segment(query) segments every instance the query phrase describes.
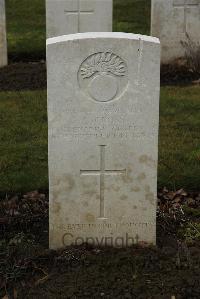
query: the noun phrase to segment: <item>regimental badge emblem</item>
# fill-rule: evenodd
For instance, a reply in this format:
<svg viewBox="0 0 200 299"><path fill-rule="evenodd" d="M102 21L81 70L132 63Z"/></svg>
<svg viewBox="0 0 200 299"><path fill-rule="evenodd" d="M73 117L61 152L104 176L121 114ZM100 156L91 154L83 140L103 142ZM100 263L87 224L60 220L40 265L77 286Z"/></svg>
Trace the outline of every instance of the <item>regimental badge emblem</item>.
<svg viewBox="0 0 200 299"><path fill-rule="evenodd" d="M84 60L79 69L78 76L80 87L94 100L100 102L108 102L112 100L116 99L120 97L124 91L128 83L128 71L127 66L124 60L117 55L113 53L109 52L100 52L89 56L89 57Z"/></svg>

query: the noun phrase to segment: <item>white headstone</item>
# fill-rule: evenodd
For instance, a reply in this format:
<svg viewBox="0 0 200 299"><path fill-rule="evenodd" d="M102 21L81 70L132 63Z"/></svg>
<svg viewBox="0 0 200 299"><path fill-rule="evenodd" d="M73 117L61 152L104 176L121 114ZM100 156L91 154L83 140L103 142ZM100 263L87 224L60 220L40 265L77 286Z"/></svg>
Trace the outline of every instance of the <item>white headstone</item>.
<svg viewBox="0 0 200 299"><path fill-rule="evenodd" d="M139 241L143 241L156 244L156 209L157 175L158 132L159 114L159 87L160 47L158 39L145 36L121 33L84 33L47 39L48 95L49 155L50 199L50 248L57 248L67 245L86 242L98 245L128 246Z"/></svg>
<svg viewBox="0 0 200 299"><path fill-rule="evenodd" d="M6 21L5 6L5 2L4 0L0 0L0 67L6 66L7 64L7 48L6 31Z"/></svg>
<svg viewBox="0 0 200 299"><path fill-rule="evenodd" d="M112 31L112 20L113 0L46 0L46 13L47 33L47 37L54 37L62 35L71 34L81 32L107 32Z"/></svg>
<svg viewBox="0 0 200 299"><path fill-rule="evenodd" d="M163 63L167 63L174 60L185 57L185 50L182 43L188 40L187 35L192 40L196 42L200 42L200 0L152 0L151 32L151 35L159 38L161 43L161 59Z"/></svg>

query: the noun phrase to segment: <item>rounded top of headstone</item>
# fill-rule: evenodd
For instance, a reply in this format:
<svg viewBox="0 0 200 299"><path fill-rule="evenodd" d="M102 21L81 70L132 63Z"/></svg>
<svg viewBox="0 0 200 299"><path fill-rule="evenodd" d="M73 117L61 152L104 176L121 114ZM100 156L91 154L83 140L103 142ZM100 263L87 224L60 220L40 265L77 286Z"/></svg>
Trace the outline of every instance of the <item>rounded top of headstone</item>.
<svg viewBox="0 0 200 299"><path fill-rule="evenodd" d="M155 37L137 34L128 33L114 32L89 32L85 33L80 33L65 35L55 37L47 39L47 46L53 44L59 43L76 40L87 39L93 39L97 38L108 39L118 39L141 40L145 42L154 43L160 44L160 43L159 39Z"/></svg>

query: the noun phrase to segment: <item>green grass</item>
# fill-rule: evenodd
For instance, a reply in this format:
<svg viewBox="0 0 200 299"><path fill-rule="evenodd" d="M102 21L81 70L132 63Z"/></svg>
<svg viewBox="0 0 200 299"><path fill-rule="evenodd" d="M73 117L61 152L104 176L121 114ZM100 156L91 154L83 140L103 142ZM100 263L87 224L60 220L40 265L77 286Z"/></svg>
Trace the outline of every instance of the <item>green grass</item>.
<svg viewBox="0 0 200 299"><path fill-rule="evenodd" d="M150 18L151 4L151 0L114 0L114 14L113 27L113 31L119 32L138 33L148 35L150 34Z"/></svg>
<svg viewBox="0 0 200 299"><path fill-rule="evenodd" d="M42 91L37 91L33 92L14 92L0 93L0 145L0 193L38 189L36 188L48 189L47 166L47 123L46 100L46 92Z"/></svg>
<svg viewBox="0 0 200 299"><path fill-rule="evenodd" d="M9 58L12 60L33 60L46 57L45 56L46 30L45 9L45 0L6 0L7 29L8 44L8 48Z"/></svg>
<svg viewBox="0 0 200 299"><path fill-rule="evenodd" d="M46 102L46 91L35 91L33 92L14 92L0 93L0 144L1 142L0 151L1 158L0 167L0 192L22 192L40 188L41 189L48 189L47 150L47 125ZM195 189L199 189L200 165L200 142L199 138L200 118L200 87L162 87L161 92L160 119L159 164L158 187L179 188L183 187L189 190Z"/></svg>
<svg viewBox="0 0 200 299"><path fill-rule="evenodd" d="M187 189L199 189L200 167L200 140L199 136L200 120L200 87L166 87L161 89L160 121L159 166L158 182L160 186L165 186L176 189L183 187Z"/></svg>
<svg viewBox="0 0 200 299"><path fill-rule="evenodd" d="M6 0L8 46L9 58L11 61L16 60L36 60L45 58L46 23L45 18L45 0ZM116 31L128 32L146 34L148 35L150 30L150 0L114 0L114 13L113 30Z"/></svg>

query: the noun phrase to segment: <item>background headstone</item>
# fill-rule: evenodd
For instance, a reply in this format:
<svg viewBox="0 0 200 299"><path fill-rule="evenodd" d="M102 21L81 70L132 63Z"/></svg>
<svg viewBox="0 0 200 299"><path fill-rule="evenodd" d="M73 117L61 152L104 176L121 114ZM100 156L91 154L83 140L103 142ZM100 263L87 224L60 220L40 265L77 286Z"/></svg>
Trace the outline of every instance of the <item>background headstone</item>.
<svg viewBox="0 0 200 299"><path fill-rule="evenodd" d="M7 65L7 48L6 31L6 19L5 6L5 2L4 0L0 0L0 67Z"/></svg>
<svg viewBox="0 0 200 299"><path fill-rule="evenodd" d="M171 61L176 59L183 58L185 54L185 50L181 43L182 42L188 41L187 34L191 40L197 43L200 42L200 0L152 0L151 30L151 35L159 38L161 43L161 59L163 63L167 63Z"/></svg>
<svg viewBox="0 0 200 299"><path fill-rule="evenodd" d="M144 241L156 244L156 207L158 134L159 112L159 88L160 46L157 38L123 33L84 33L54 38L47 40L48 94L49 156L50 195L50 248L57 248L67 245L86 242L104 245L122 246L131 245L135 242Z"/></svg>
<svg viewBox="0 0 200 299"><path fill-rule="evenodd" d="M106 32L112 31L112 22L113 0L46 0L46 15L47 33L47 37L52 37L81 32Z"/></svg>

